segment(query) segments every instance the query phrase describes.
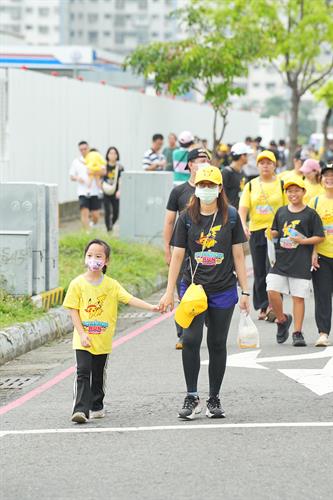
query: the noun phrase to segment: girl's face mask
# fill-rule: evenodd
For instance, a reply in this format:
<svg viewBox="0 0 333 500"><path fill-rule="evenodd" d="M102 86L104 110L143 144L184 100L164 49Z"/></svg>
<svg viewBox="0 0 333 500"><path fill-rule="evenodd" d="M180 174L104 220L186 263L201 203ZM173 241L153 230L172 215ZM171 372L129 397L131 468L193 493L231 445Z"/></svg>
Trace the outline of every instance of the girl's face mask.
<svg viewBox="0 0 333 500"><path fill-rule="evenodd" d="M212 203L218 198L219 194L219 186L215 185L217 186L211 187L201 187L197 186L195 189L195 196L201 200L203 202L207 204L211 204Z"/></svg>
<svg viewBox="0 0 333 500"><path fill-rule="evenodd" d="M102 270L105 264L105 260L103 259L97 259L93 257L86 257L85 260L85 264L91 272Z"/></svg>

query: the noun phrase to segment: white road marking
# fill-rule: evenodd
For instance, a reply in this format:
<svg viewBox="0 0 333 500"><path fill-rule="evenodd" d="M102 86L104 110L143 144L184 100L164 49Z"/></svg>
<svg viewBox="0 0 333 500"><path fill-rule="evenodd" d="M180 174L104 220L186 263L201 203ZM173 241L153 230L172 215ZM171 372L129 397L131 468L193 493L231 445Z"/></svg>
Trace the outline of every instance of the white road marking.
<svg viewBox="0 0 333 500"><path fill-rule="evenodd" d="M279 370L280 372L306 387L316 394L320 396L333 392L333 358L328 362L323 369L289 369Z"/></svg>
<svg viewBox="0 0 333 500"><path fill-rule="evenodd" d="M320 427L333 428L333 422L326 421L320 422L280 422L276 423L272 422L264 423L241 423L227 424L223 423L219 424L189 424L184 422L182 425L160 426L126 427L89 427L89 423L87 426L74 426L71 428L47 429L14 430L0 431L0 437L15 435L35 435L58 434L70 434L93 433L123 433L136 432L159 431L170 431L187 430L236 429L267 428L307 428Z"/></svg>

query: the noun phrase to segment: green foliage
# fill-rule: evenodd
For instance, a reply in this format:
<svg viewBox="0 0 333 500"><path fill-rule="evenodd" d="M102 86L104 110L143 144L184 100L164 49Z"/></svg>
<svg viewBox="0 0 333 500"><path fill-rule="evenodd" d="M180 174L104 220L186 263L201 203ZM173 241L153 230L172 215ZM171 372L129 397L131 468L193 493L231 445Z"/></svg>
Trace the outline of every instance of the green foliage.
<svg viewBox="0 0 333 500"><path fill-rule="evenodd" d="M327 82L321 87L316 91L315 90L314 95L317 101L323 101L326 105L328 109L333 108L333 80L330 80Z"/></svg>
<svg viewBox="0 0 333 500"><path fill-rule="evenodd" d="M273 116L278 116L282 113L289 109L289 102L284 98L280 96L273 96L265 101L264 108L264 110L261 115L263 118L267 118Z"/></svg>
<svg viewBox="0 0 333 500"><path fill-rule="evenodd" d="M59 252L59 263L60 285L66 289L73 278L85 272L83 252L86 245L92 238L99 238L105 240L111 245L112 251L111 260L106 274L118 280L126 288L132 289L136 287L139 291L144 282L153 282L157 275L167 275L167 268L164 261L163 252L158 248L148 245L135 244L108 237L105 233L96 231L92 234L86 234L82 232L67 234L60 239ZM29 297L18 298L9 295L0 289L0 327L5 327L13 324L36 319L44 314L43 310L34 307Z"/></svg>

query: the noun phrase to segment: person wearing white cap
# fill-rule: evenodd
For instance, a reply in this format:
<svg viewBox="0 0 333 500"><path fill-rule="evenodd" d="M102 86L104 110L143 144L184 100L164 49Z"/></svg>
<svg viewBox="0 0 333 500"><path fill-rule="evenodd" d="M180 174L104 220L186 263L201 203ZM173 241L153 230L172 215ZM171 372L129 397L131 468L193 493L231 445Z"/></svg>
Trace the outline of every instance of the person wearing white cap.
<svg viewBox="0 0 333 500"><path fill-rule="evenodd" d="M224 190L231 205L238 209L240 195L245 183L245 178L243 172L243 168L247 163L248 159L248 155L252 150L244 143L237 143L232 146L231 151L232 162L230 166L225 167L222 174L223 176L223 180Z"/></svg>
<svg viewBox="0 0 333 500"><path fill-rule="evenodd" d="M194 144L194 138L191 132L187 131L184 131L179 134L178 140L180 147L173 152L173 163L174 177L174 181L178 183L181 182L185 182L189 180L190 174L188 170L186 170L188 161L188 154L189 148Z"/></svg>

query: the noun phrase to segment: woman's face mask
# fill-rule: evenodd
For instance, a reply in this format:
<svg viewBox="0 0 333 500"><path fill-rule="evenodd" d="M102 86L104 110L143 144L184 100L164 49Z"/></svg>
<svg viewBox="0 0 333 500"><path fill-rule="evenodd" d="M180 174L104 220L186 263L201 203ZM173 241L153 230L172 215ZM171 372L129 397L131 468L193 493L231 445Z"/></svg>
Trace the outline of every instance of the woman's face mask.
<svg viewBox="0 0 333 500"><path fill-rule="evenodd" d="M93 257L86 257L85 260L85 264L91 272L92 271L97 271L102 270L105 264L105 263L104 259L97 259Z"/></svg>
<svg viewBox="0 0 333 500"><path fill-rule="evenodd" d="M195 189L195 196L200 199L203 203L210 204L212 203L218 198L219 194L219 186L215 185L217 186L211 187L201 187L197 186Z"/></svg>

